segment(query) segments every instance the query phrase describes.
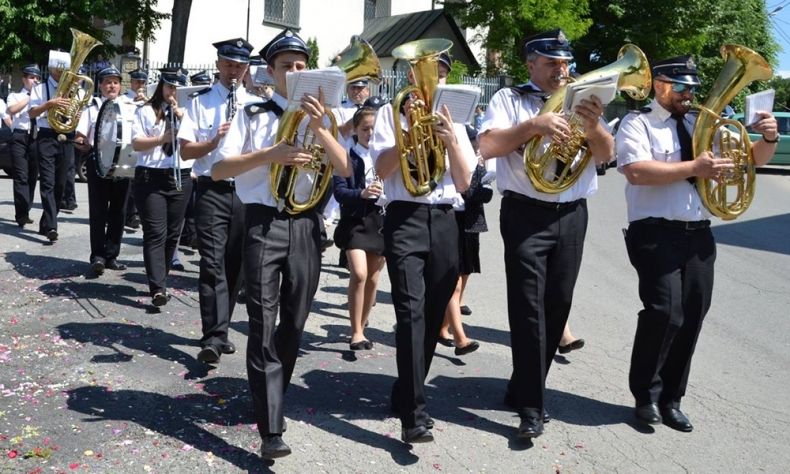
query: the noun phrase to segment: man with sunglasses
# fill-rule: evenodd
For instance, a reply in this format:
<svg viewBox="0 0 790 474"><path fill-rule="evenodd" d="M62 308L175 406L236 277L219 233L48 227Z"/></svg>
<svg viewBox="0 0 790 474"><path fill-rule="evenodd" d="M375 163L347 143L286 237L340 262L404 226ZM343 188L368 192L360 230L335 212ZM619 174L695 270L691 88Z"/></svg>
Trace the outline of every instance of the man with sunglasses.
<svg viewBox="0 0 790 474"><path fill-rule="evenodd" d="M639 313L628 384L636 402L635 417L644 424L664 424L678 431L689 432L694 428L680 408L680 401L685 394L692 356L704 317L711 305L716 247L710 228L710 214L702 203L695 186L695 178L714 179L734 166L731 160L717 157L707 151L694 158L691 144L697 115L689 111L700 82L691 56L679 56L655 63L653 67L654 101L647 107L625 117L616 137L618 168L627 178L626 191L629 226L626 233L626 242L629 258L639 276L639 294L644 307ZM761 112L759 121L751 127L764 138L753 144L754 162L759 166L768 162L774 154L779 137L776 120L771 113Z"/></svg>

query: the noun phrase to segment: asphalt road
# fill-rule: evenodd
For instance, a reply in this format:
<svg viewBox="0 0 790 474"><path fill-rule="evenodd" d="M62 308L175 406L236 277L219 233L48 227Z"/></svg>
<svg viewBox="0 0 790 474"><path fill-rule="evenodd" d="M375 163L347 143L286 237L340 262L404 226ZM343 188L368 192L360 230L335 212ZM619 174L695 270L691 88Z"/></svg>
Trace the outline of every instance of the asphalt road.
<svg viewBox="0 0 790 474"><path fill-rule="evenodd" d="M790 461L790 317L790 174L760 174L755 201L746 215L731 223L717 222L714 232L719 243L714 301L699 342L683 407L696 428L688 435L660 426L649 432L634 424L626 378L638 304L635 273L628 263L620 229L626 224L622 177L611 169L600 181L600 190L590 201L590 227L571 317L572 330L588 344L582 350L555 359L548 381L548 409L554 418L533 445L516 439L517 418L503 406L502 399L511 368L497 197L486 209L491 231L482 235L483 274L472 276L466 299L474 314L465 319L467 334L481 343L480 351L458 358L441 345L429 376L429 411L437 421L434 443L409 447L399 441L400 422L388 414L388 394L395 375L393 321L388 279L383 277L367 335L376 345L372 352L349 353L346 302L347 272L337 267L337 249L326 252L320 286L302 343L302 351L287 397L288 441L295 453L267 467L258 457L259 439L253 424L244 360L246 316L243 306L237 309L231 337L242 350L210 370L195 359L200 326L196 288L198 255L185 249L182 256L187 270L170 275L174 298L160 314L149 310L140 231L126 234L121 259L130 269L88 278L87 188L81 183L77 188L79 208L71 215L61 214L60 240L52 246L35 233L36 224L21 232L14 223L10 178L0 178L0 426L0 472L213 472L486 472L785 472Z"/></svg>

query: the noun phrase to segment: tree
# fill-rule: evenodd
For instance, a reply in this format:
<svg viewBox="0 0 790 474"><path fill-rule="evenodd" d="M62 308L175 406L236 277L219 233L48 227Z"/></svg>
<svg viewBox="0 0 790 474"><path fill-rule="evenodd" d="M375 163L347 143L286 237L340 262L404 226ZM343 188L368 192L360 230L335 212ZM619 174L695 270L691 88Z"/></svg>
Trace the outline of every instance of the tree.
<svg viewBox="0 0 790 474"><path fill-rule="evenodd" d="M468 74L468 66L464 63L458 60L453 60L450 73L448 74L447 81L448 84L462 84L462 78Z"/></svg>
<svg viewBox="0 0 790 474"><path fill-rule="evenodd" d="M122 46L110 44L108 32L98 26L94 19L102 19L110 23L124 23L124 36L132 41L136 39L150 38L155 30L159 28L161 20L170 16L155 11L157 0L63 0L56 2L44 0L0 0L0 18L3 18L3 35L0 35L0 55L5 65L18 65L30 62L45 64L48 57L48 50L59 48L68 50L72 43L72 35L69 28L75 28L96 38L105 44L93 50L92 55L102 54L106 57L116 54Z"/></svg>
<svg viewBox="0 0 790 474"><path fill-rule="evenodd" d="M168 54L168 62L179 64L183 64L186 42L186 38L190 13L191 9L192 0L174 0L172 13L171 32Z"/></svg>
<svg viewBox="0 0 790 474"><path fill-rule="evenodd" d="M307 69L314 69L318 68L319 49L317 39L313 37L311 37L305 42L310 52L310 56L307 63Z"/></svg>

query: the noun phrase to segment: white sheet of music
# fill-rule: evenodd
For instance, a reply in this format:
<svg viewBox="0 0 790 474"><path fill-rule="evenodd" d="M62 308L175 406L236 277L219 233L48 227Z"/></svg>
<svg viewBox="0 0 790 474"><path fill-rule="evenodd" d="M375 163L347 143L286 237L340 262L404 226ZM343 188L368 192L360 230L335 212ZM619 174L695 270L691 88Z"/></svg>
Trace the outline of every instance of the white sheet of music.
<svg viewBox="0 0 790 474"><path fill-rule="evenodd" d="M447 105L453 122L463 124L470 123L473 117L481 96L481 92L478 86L454 84L438 85L433 98L433 112L435 113L440 110L443 105Z"/></svg>
<svg viewBox="0 0 790 474"><path fill-rule="evenodd" d="M750 126L759 120L757 114L759 112L773 112L775 93L774 89L768 89L763 91L746 96L745 101L745 107L744 122L746 126Z"/></svg>
<svg viewBox="0 0 790 474"><path fill-rule="evenodd" d="M605 108L614 98L617 92L617 85L619 78L619 73L613 73L594 80L569 84L566 89L566 93L563 104L563 112L567 115L573 112L583 99L590 100L594 94L601 101Z"/></svg>
<svg viewBox="0 0 790 474"><path fill-rule="evenodd" d="M289 103L289 107L299 105L304 94L308 94L319 98L319 86L324 93L324 105L333 108L339 106L344 90L346 79L345 73L336 67L325 68L327 69L306 70L286 73L287 92Z"/></svg>

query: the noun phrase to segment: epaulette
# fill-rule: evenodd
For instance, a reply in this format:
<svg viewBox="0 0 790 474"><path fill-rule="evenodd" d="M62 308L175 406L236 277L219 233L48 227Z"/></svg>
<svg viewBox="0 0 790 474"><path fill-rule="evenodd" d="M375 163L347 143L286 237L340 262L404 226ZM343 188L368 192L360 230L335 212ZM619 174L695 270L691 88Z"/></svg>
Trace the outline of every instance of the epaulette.
<svg viewBox="0 0 790 474"><path fill-rule="evenodd" d="M253 116L263 112L271 112L275 114L278 118L281 117L284 111L274 100L268 100L266 101L253 103L245 105L244 109L246 114L250 118Z"/></svg>
<svg viewBox="0 0 790 474"><path fill-rule="evenodd" d="M652 112L652 108L648 106L644 106L639 109L631 111L631 112L638 113L648 113Z"/></svg>
<svg viewBox="0 0 790 474"><path fill-rule="evenodd" d="M206 87L206 88L190 93L188 96L189 99L192 99L200 95L202 95L210 91L212 87Z"/></svg>

